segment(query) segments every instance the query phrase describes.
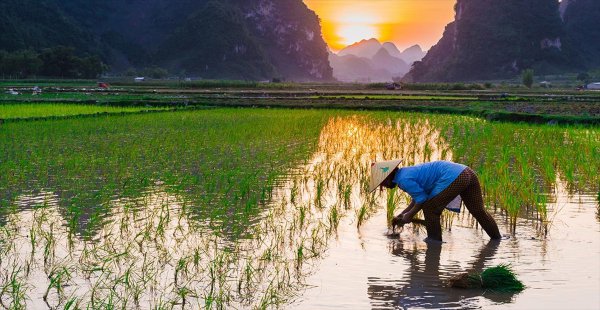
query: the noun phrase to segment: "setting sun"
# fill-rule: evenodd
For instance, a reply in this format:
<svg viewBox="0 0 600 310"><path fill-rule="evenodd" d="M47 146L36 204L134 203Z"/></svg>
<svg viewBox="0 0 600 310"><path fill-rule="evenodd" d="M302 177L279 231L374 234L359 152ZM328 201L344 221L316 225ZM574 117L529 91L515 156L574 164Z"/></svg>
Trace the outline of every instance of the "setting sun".
<svg viewBox="0 0 600 310"><path fill-rule="evenodd" d="M453 7L455 0L426 1L418 0L386 0L370 1L348 0L304 0L308 7L315 11L320 16L324 39L333 50L339 50L350 44L366 39L375 38L383 42L390 41L395 43L400 47L407 47L419 43L423 48L428 49L441 38L444 28L453 18L454 14Z"/></svg>
<svg viewBox="0 0 600 310"><path fill-rule="evenodd" d="M378 38L380 35L377 30L376 26L372 25L350 24L345 25L340 25L337 33L341 40L339 42L345 45L349 45L359 41L366 38Z"/></svg>
<svg viewBox="0 0 600 310"><path fill-rule="evenodd" d="M336 13L334 17L335 27L335 32L338 38L335 43L346 46L364 39L375 38L381 38L381 29L377 24L379 19L377 15L373 13L364 11L361 12L360 8L354 7L345 7Z"/></svg>

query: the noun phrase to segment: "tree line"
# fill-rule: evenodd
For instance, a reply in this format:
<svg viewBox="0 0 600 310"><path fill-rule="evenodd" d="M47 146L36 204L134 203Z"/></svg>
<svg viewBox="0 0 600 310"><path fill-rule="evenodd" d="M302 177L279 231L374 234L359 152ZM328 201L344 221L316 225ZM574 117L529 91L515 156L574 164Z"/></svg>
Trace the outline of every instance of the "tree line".
<svg viewBox="0 0 600 310"><path fill-rule="evenodd" d="M91 55L77 56L73 47L58 46L39 51L29 50L22 50L11 52L0 50L0 77L5 78L20 78L43 77L95 79L108 70L108 66L97 56Z"/></svg>

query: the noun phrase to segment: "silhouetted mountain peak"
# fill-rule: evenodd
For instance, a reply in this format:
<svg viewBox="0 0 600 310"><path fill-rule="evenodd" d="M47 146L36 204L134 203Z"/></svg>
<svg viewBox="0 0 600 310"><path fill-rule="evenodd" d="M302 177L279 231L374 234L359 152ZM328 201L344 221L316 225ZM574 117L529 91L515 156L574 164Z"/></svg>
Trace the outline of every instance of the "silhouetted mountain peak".
<svg viewBox="0 0 600 310"><path fill-rule="evenodd" d="M386 42L382 44L382 46L390 55L398 58L402 58L402 54L395 44L391 42Z"/></svg>
<svg viewBox="0 0 600 310"><path fill-rule="evenodd" d="M422 53L424 52L420 46L421 45L416 44L404 50L403 53L410 52L417 52Z"/></svg>
<svg viewBox="0 0 600 310"><path fill-rule="evenodd" d="M395 57L381 44L376 40L372 39L362 41L349 47L338 54L330 54L330 63L333 69L334 77L342 81L377 82L381 82L390 81L397 77L401 77L408 71L409 67L402 59ZM390 48L391 43L387 45ZM370 57L360 56L366 55Z"/></svg>
<svg viewBox="0 0 600 310"><path fill-rule="evenodd" d="M382 46L380 42L376 39L372 38L367 40L362 40L347 47L342 50L337 54L341 56L348 55L353 55L361 57L370 58L374 56L378 52Z"/></svg>
<svg viewBox="0 0 600 310"><path fill-rule="evenodd" d="M400 58L401 58L409 64L411 64L415 62L415 61L419 61L423 59L424 58L426 54L419 45L414 45L410 47L401 52Z"/></svg>
<svg viewBox="0 0 600 310"><path fill-rule="evenodd" d="M372 58L373 65L377 68L386 70L395 75L403 75L407 72L409 68L406 62L399 58L391 56L387 49L382 47Z"/></svg>

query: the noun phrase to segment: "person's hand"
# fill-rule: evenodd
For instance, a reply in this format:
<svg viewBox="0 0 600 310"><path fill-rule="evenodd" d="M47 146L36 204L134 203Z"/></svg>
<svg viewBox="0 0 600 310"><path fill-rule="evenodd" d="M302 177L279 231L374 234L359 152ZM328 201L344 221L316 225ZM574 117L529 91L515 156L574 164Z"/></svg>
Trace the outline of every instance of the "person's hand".
<svg viewBox="0 0 600 310"><path fill-rule="evenodd" d="M395 227L402 227L404 225L403 220L403 214L401 214L399 215L394 217L392 221L392 226L395 230Z"/></svg>
<svg viewBox="0 0 600 310"><path fill-rule="evenodd" d="M411 214L410 216L408 212L406 213L402 213L393 218L392 222L392 226L395 228L396 227L400 227L411 222L413 216Z"/></svg>

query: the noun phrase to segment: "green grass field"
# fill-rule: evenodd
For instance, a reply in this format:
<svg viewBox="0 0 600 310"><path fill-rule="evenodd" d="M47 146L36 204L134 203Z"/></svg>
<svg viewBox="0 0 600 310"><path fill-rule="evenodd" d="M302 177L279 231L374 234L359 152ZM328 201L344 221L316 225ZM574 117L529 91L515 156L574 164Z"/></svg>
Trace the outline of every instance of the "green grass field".
<svg viewBox="0 0 600 310"><path fill-rule="evenodd" d="M22 119L33 118L56 117L110 113L131 113L149 110L158 110L162 108L130 107L119 107L88 105L62 104L33 103L35 104L0 104L0 119Z"/></svg>

